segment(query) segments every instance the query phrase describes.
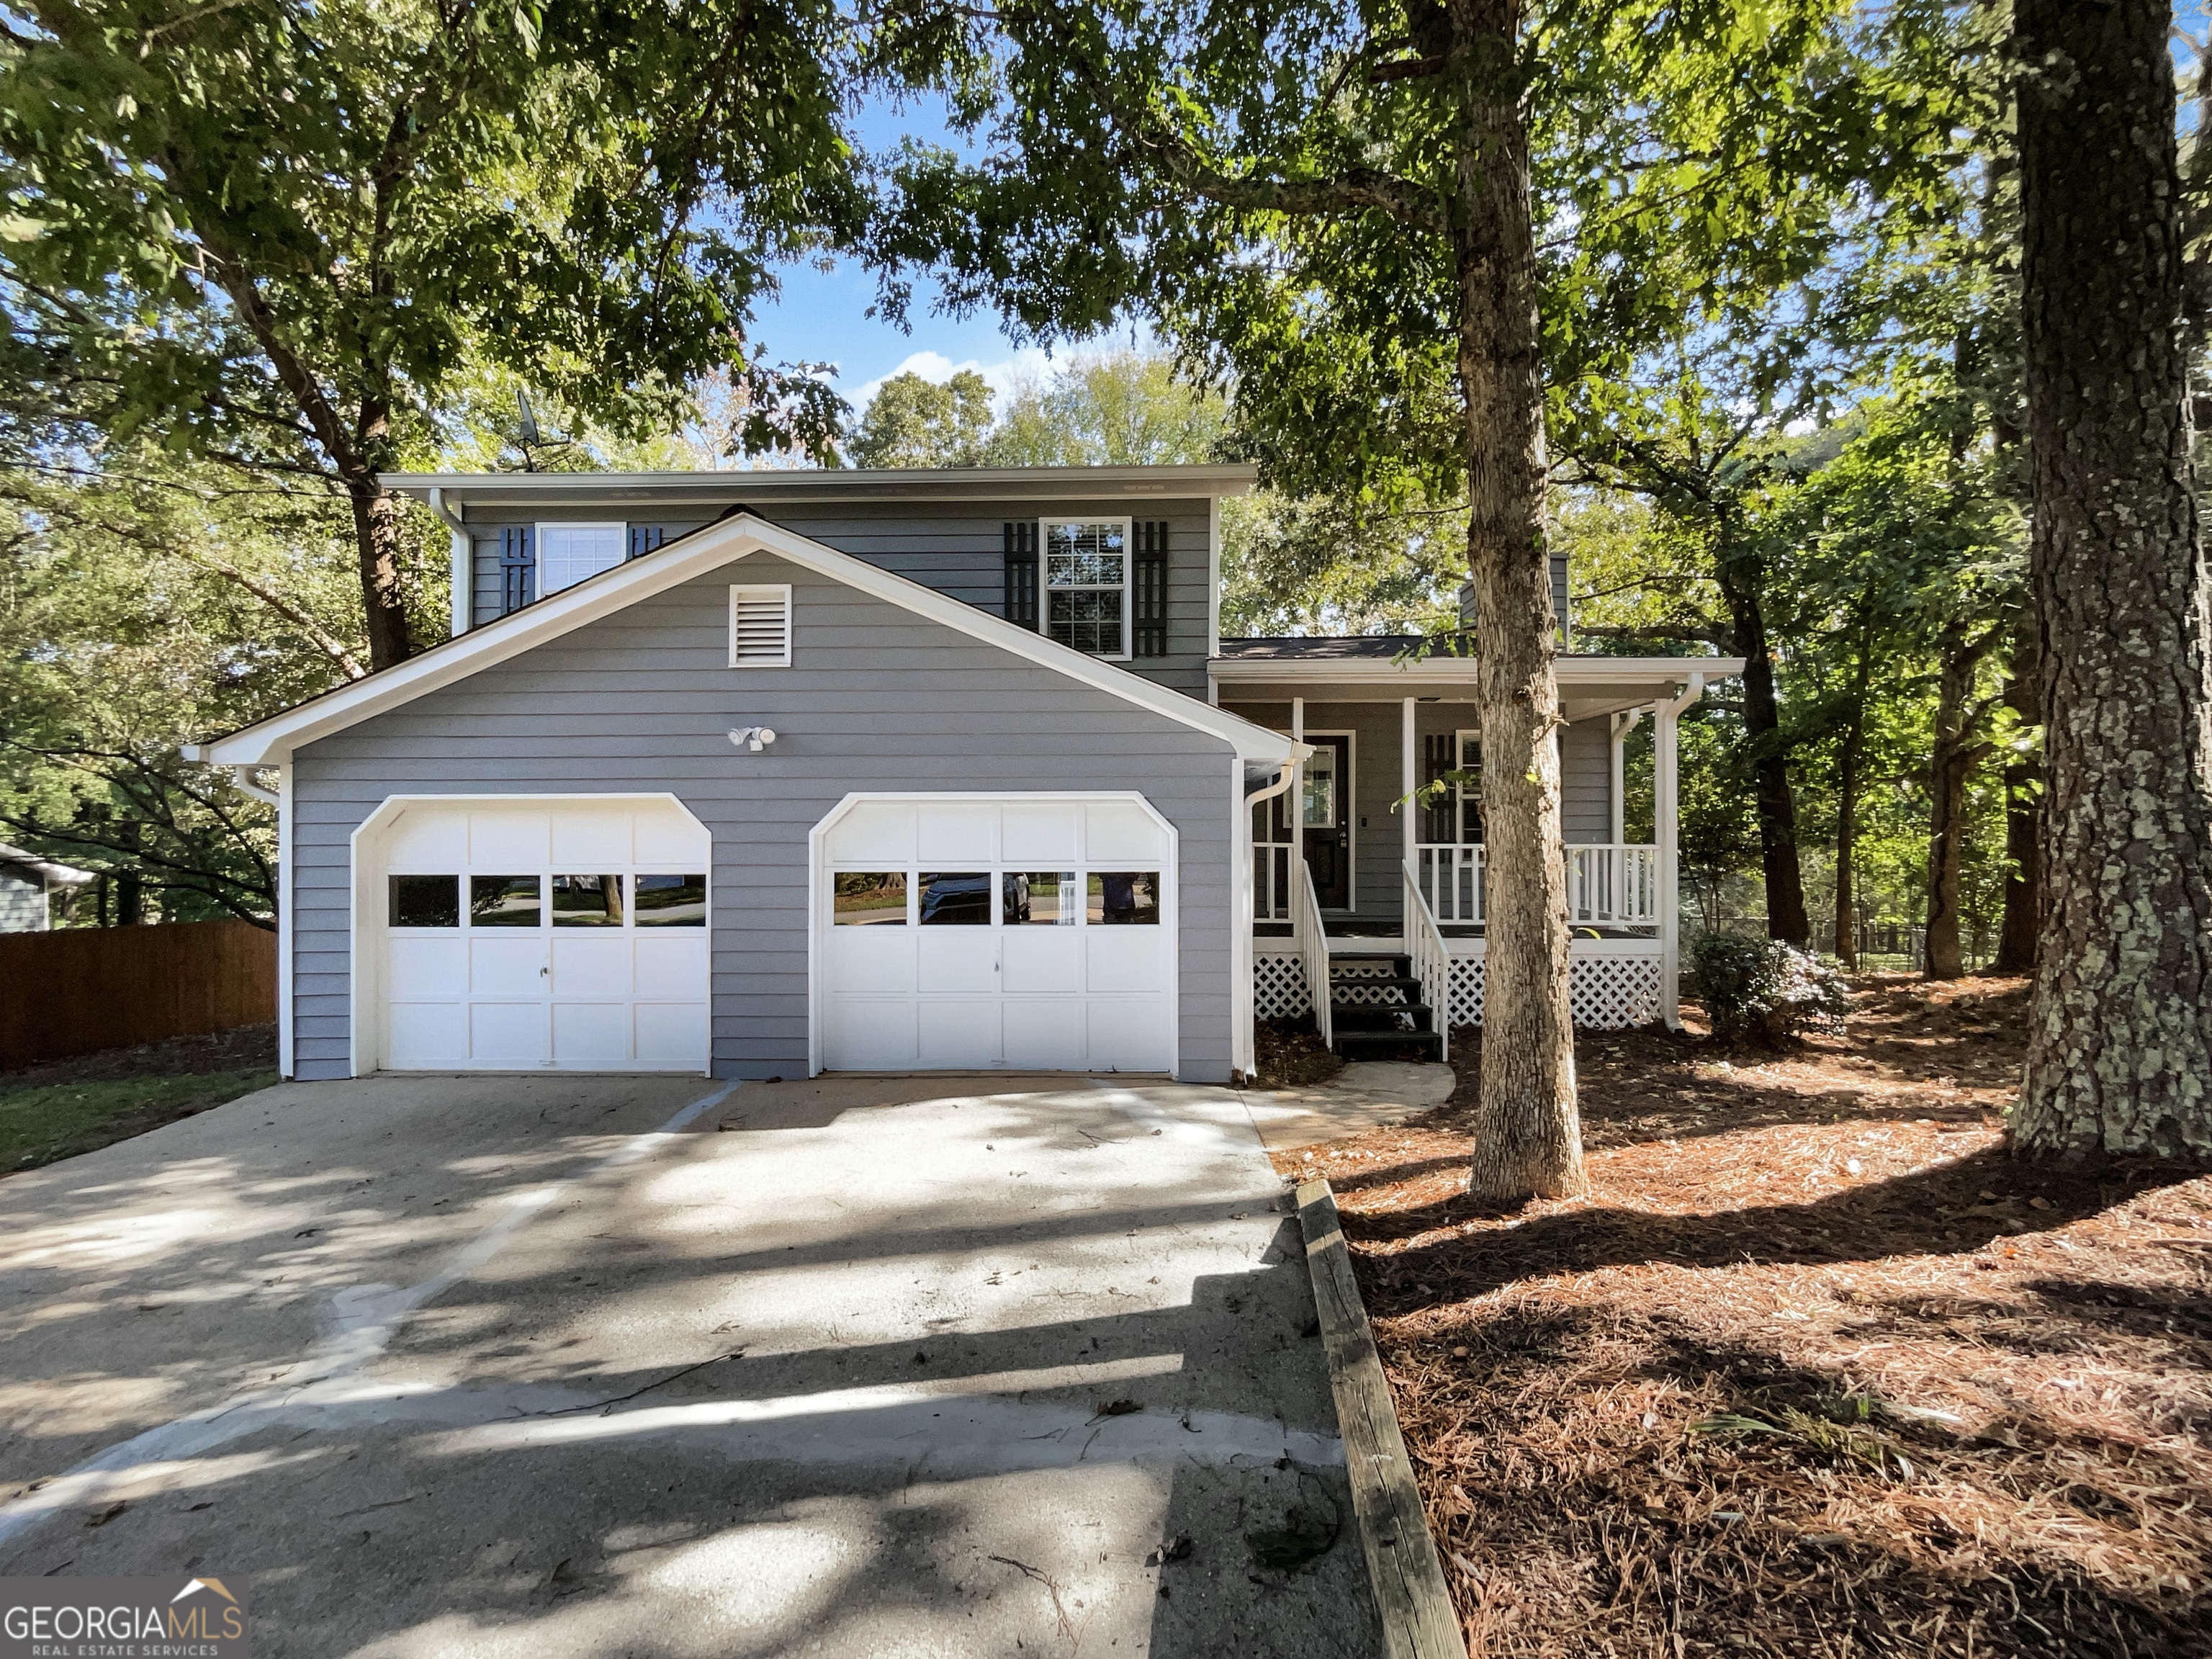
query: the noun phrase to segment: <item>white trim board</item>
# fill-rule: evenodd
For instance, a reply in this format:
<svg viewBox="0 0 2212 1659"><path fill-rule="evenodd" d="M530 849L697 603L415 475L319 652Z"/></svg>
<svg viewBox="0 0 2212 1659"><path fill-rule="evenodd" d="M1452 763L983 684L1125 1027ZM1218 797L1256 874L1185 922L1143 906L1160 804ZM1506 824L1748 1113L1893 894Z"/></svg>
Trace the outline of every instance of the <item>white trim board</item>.
<svg viewBox="0 0 2212 1659"><path fill-rule="evenodd" d="M1289 764L1298 746L1279 733L1072 648L931 588L744 512L672 540L653 554L623 562L405 661L214 741L185 748L185 759L216 764L282 765L295 749L444 688L595 621L760 551L770 553L1231 744L1241 759L1273 765Z"/></svg>

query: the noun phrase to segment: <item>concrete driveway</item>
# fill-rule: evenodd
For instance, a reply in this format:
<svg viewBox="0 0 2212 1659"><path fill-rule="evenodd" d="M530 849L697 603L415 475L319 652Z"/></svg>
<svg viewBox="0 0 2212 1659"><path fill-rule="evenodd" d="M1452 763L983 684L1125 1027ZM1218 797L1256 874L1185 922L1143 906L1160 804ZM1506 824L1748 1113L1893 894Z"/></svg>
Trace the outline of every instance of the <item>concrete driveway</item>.
<svg viewBox="0 0 2212 1659"><path fill-rule="evenodd" d="M1296 1228L1243 1105L1230 1091L1138 1079L942 1076L714 1086L695 1079L401 1078L278 1087L104 1151L0 1183L0 1575L210 1572L248 1585L255 1651L265 1656L1227 1655L1367 1655L1380 1651Z"/></svg>

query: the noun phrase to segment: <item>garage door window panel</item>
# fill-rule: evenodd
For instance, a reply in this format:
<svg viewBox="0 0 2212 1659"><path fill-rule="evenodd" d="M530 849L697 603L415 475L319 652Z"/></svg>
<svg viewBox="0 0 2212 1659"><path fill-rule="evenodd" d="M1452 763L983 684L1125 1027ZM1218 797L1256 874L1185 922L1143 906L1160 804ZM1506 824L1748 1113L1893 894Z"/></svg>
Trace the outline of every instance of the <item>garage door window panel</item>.
<svg viewBox="0 0 2212 1659"><path fill-rule="evenodd" d="M551 878L551 904L553 925L557 927L621 927L623 918L623 878L620 874L584 875L556 875Z"/></svg>
<svg viewBox="0 0 2212 1659"><path fill-rule="evenodd" d="M908 920L908 878L905 872L845 872L833 875L832 921L836 926L906 926Z"/></svg>
<svg viewBox="0 0 2212 1659"><path fill-rule="evenodd" d="M1158 926L1160 921L1159 879L1158 872L1108 872L1091 873L1088 878L1086 921L1092 926Z"/></svg>
<svg viewBox="0 0 2212 1659"><path fill-rule="evenodd" d="M708 915L707 878L703 873L690 874L639 875L635 879L635 923L637 927L705 927Z"/></svg>
<svg viewBox="0 0 2212 1659"><path fill-rule="evenodd" d="M470 926L477 928L504 927L535 929L539 926L543 911L540 877L534 875L478 875L471 877Z"/></svg>
<svg viewBox="0 0 2212 1659"><path fill-rule="evenodd" d="M389 926L397 928L458 928L460 925L458 874L435 875L395 875L389 878Z"/></svg>
<svg viewBox="0 0 2212 1659"><path fill-rule="evenodd" d="M921 926L988 926L991 920L992 879L989 872L921 872L916 883L920 896L919 919Z"/></svg>

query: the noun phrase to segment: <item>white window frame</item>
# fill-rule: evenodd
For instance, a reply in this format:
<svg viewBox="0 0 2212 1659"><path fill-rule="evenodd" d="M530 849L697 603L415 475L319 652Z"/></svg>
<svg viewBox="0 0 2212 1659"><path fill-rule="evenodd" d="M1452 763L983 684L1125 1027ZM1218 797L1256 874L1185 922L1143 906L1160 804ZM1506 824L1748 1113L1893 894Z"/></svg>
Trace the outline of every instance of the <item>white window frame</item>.
<svg viewBox="0 0 2212 1659"><path fill-rule="evenodd" d="M790 584L772 585L732 585L729 591L728 633L729 666L733 669L787 668L792 665L795 625L792 599L793 589ZM784 651L779 659L738 659L738 609L742 600L774 599L782 605Z"/></svg>
<svg viewBox="0 0 2212 1659"><path fill-rule="evenodd" d="M1044 638L1052 639L1050 558L1048 527L1052 525L1119 526L1122 541L1122 580L1119 585L1088 584L1059 590L1070 592L1120 592L1121 648L1118 653L1083 652L1097 660L1121 662L1133 660L1133 619L1132 615L1133 563L1135 556L1133 519L1125 516L1070 514L1042 517L1036 521L1038 630Z"/></svg>
<svg viewBox="0 0 2212 1659"><path fill-rule="evenodd" d="M628 521L569 520L538 522L534 526L535 592L540 599L578 585L606 570L617 568L627 561L629 529ZM615 546L615 557L609 562L555 586L549 584L549 535L558 532L611 532Z"/></svg>

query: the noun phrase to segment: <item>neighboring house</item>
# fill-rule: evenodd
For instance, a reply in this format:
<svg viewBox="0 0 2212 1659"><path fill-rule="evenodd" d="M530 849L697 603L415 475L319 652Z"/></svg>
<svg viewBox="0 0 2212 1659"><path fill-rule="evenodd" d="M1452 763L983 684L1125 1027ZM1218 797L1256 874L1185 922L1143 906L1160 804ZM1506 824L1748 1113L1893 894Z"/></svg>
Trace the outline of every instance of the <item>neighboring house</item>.
<svg viewBox="0 0 2212 1659"><path fill-rule="evenodd" d="M757 1079L838 1069L1131 1070L1216 1082L1252 1067L1254 1015L1304 1011L1309 983L1382 974L1339 995L1395 1012L1341 1016L1344 1025L1419 1026L1429 1004L1480 1018L1480 815L1456 801L1413 823L1394 805L1423 775L1454 763L1472 719L1470 663L1395 660L1406 641L1219 641L1219 500L1250 487L1249 468L1209 467L392 477L387 485L435 506L453 530L454 639L196 752L216 763L281 772L283 1070L310 1079L388 1069L682 1070ZM1569 817L1580 1006L1601 1024L1670 1016L1672 721L1723 661L1563 658ZM1626 711L1658 705L1662 845L1622 847L1618 744Z"/></svg>
<svg viewBox="0 0 2212 1659"><path fill-rule="evenodd" d="M46 860L13 845L0 842L0 933L46 932L52 927L52 897L55 889L71 889L95 881L96 874Z"/></svg>

